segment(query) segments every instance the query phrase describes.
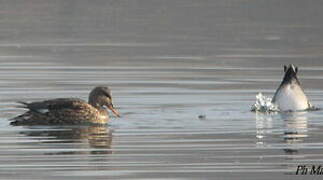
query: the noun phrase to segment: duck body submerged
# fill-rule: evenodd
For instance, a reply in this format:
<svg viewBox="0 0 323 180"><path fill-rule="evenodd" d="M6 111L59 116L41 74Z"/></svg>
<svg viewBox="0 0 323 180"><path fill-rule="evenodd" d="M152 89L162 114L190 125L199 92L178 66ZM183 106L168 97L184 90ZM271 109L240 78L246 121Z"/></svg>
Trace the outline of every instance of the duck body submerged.
<svg viewBox="0 0 323 180"><path fill-rule="evenodd" d="M304 91L297 77L298 68L293 65L289 65L289 67L285 66L284 65L284 70L285 74L282 82L276 92L271 102L275 104L279 107L280 111L303 111L308 109L311 108L311 104L310 104L308 99L304 92Z"/></svg>
<svg viewBox="0 0 323 180"><path fill-rule="evenodd" d="M109 120L109 116L108 112L106 108L110 109L114 113L119 116L118 112L114 109L112 103L112 99L110 91L107 87L97 87L91 91L89 98L89 103L77 98L61 98L29 103L23 102L18 102L21 104L20 108L28 109L28 111L23 114L12 119L11 125L70 125L90 123L101 124L106 124Z"/></svg>

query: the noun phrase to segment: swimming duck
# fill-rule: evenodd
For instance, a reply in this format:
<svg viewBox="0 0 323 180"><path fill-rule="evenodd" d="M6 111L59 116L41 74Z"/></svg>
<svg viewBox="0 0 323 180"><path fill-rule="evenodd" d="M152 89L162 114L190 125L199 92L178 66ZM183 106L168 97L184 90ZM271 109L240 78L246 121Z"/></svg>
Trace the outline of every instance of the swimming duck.
<svg viewBox="0 0 323 180"><path fill-rule="evenodd" d="M291 64L287 67L285 64L284 69L285 74L283 79L272 100L272 103L274 103L278 106L281 111L302 111L311 108L311 105L301 86L300 82L297 77L298 69L298 67L296 67L292 64Z"/></svg>
<svg viewBox="0 0 323 180"><path fill-rule="evenodd" d="M112 100L111 92L109 88L100 86L101 87L96 87L90 92L89 96L88 103L80 99L76 98L60 98L36 102L26 103L28 102L17 102L22 105L16 107L27 109L29 110L23 114L12 119L10 125L69 125L89 123L100 124L106 124L109 120L109 114L107 109L109 109L118 117L120 116L117 110L113 107Z"/></svg>

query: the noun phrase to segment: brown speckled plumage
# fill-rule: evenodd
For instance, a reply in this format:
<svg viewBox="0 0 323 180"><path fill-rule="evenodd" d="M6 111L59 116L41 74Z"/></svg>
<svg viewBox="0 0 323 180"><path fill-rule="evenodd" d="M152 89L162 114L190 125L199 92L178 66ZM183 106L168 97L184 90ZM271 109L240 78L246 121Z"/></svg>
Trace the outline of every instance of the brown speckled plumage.
<svg viewBox="0 0 323 180"><path fill-rule="evenodd" d="M109 121L109 116L108 112L106 108L110 109L115 115L119 116L118 112L114 108L112 103L112 99L110 90L106 87L95 87L91 92L89 96L89 103L77 98L61 98L37 102L28 103L22 102L18 102L23 105L18 107L30 110L25 113L12 119L11 125L69 125L89 123L104 124Z"/></svg>

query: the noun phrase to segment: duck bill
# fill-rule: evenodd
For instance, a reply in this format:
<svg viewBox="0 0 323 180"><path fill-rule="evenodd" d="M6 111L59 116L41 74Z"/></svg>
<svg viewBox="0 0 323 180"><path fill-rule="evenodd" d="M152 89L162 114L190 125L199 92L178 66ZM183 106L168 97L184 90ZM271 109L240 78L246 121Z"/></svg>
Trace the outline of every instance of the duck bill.
<svg viewBox="0 0 323 180"><path fill-rule="evenodd" d="M111 105L107 106L108 108L109 109L114 113L112 114L114 114L118 117L120 117L120 115L118 111Z"/></svg>

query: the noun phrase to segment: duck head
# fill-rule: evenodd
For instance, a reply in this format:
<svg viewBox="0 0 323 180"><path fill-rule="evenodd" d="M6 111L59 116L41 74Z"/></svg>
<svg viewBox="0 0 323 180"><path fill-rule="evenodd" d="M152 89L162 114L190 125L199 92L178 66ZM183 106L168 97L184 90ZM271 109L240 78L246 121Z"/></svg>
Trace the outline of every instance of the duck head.
<svg viewBox="0 0 323 180"><path fill-rule="evenodd" d="M111 90L107 87L101 86L97 86L99 87L96 87L90 92L89 97L89 104L90 104L96 108L98 109L102 107L105 107L109 109L118 117L120 117L120 116L119 112L115 109L113 105L112 100Z"/></svg>

